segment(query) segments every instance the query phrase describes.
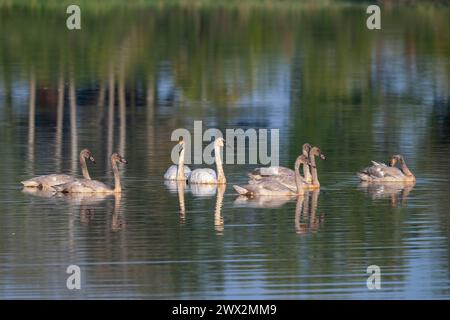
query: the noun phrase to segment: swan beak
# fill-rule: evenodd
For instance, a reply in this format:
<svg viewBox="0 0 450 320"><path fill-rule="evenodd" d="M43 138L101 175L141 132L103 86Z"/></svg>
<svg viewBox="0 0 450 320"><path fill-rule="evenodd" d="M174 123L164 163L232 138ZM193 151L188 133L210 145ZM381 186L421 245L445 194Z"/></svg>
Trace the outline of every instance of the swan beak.
<svg viewBox="0 0 450 320"><path fill-rule="evenodd" d="M320 156L320 159L325 160L326 158L324 154L320 154L319 158Z"/></svg>
<svg viewBox="0 0 450 320"><path fill-rule="evenodd" d="M121 158L120 161L121 163L126 164L129 162L123 158Z"/></svg>
<svg viewBox="0 0 450 320"><path fill-rule="evenodd" d="M96 164L96 162L93 156L90 156L89 159L92 163Z"/></svg>

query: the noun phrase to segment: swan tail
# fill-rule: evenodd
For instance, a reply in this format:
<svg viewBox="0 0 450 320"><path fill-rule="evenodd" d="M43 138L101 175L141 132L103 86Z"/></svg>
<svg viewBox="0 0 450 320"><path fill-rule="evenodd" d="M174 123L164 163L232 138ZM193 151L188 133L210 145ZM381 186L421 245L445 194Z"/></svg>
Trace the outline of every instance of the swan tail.
<svg viewBox="0 0 450 320"><path fill-rule="evenodd" d="M259 180L261 179L261 175L252 173L248 173L247 176L252 180Z"/></svg>
<svg viewBox="0 0 450 320"><path fill-rule="evenodd" d="M243 195L248 195L251 193L248 190L242 187L235 185L233 185L233 187L236 191L238 194Z"/></svg>
<svg viewBox="0 0 450 320"><path fill-rule="evenodd" d="M361 181L371 181L372 179L367 173L361 172L357 172L357 176L359 177Z"/></svg>

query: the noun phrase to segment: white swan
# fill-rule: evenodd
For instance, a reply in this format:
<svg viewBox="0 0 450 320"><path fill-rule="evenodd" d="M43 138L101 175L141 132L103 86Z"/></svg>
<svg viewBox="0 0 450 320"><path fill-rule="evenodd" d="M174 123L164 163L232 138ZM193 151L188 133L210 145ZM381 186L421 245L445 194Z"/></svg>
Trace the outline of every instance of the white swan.
<svg viewBox="0 0 450 320"><path fill-rule="evenodd" d="M27 180L20 182L27 188L39 188L45 190L52 190L53 186L66 183L71 182L76 180L76 178L70 175L64 174L49 174L40 176ZM88 171L86 163L86 159L88 159L95 164L95 160L92 155L91 151L87 149L81 150L79 158L83 177L90 180L91 178Z"/></svg>
<svg viewBox="0 0 450 320"><path fill-rule="evenodd" d="M180 139L178 143L180 149L179 154L179 156L178 165L171 165L167 170L164 175L164 179L167 180L173 180L184 181L188 180L191 174L191 170L188 166L184 165L185 153L185 143L184 141Z"/></svg>
<svg viewBox="0 0 450 320"><path fill-rule="evenodd" d="M217 175L214 170L207 168L197 169L193 170L190 176L189 181L190 184L225 184L226 180L223 169L222 162L220 155L220 148L225 146L224 145L225 140L220 137L215 139L214 144L215 161L216 165Z"/></svg>

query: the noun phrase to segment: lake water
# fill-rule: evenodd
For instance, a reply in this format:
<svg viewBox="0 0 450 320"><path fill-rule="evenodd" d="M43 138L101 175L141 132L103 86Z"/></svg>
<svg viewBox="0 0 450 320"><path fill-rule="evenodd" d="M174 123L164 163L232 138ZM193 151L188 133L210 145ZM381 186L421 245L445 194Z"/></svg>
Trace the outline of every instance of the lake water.
<svg viewBox="0 0 450 320"><path fill-rule="evenodd" d="M450 297L450 192L450 9L419 7L383 10L382 31L368 31L365 26L365 8L357 6L229 6L202 6L82 7L82 31L67 31L65 7L38 5L31 7L2 5L0 11L0 135L0 297L6 299L26 298L237 299L433 299ZM292 167L304 141L320 146L327 159L318 163L321 192L310 192L300 199L238 199L231 185L246 183L246 173L256 165L225 164L226 188L182 188L164 183L162 176L171 163L171 132L177 128L193 129L194 120L203 120L203 128L280 129L280 165ZM129 161L121 168L124 190L121 196L95 197L72 197L23 192L19 181L41 174L64 172L79 175L78 152L89 147L98 163L88 165L92 177L113 184L107 157L116 150ZM414 187L360 186L355 172L374 160L386 162L391 154L401 153L418 180ZM67 268L71 264L81 267L81 290L67 290ZM372 264L381 268L381 290L368 290L366 269Z"/></svg>

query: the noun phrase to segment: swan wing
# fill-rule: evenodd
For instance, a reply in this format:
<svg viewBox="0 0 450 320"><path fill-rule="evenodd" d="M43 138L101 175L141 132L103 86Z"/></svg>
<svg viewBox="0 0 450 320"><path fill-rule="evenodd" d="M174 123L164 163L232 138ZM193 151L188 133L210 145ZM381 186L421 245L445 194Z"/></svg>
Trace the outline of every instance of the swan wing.
<svg viewBox="0 0 450 320"><path fill-rule="evenodd" d="M378 162L371 160L371 161L374 166L379 166L386 167L388 166L384 163Z"/></svg>
<svg viewBox="0 0 450 320"><path fill-rule="evenodd" d="M166 171L164 175L164 179L167 180L175 180L177 175L177 170L178 166L176 165L171 165Z"/></svg>
<svg viewBox="0 0 450 320"><path fill-rule="evenodd" d="M46 175L40 176L27 180L20 182L26 187L37 187L48 188L52 187L56 185L62 184L74 181L75 179L74 177L66 174L48 174L50 175Z"/></svg>
<svg viewBox="0 0 450 320"><path fill-rule="evenodd" d="M273 192L285 191L287 192L291 191L289 188L282 184L277 181L264 181L261 187L266 190Z"/></svg>
<svg viewBox="0 0 450 320"><path fill-rule="evenodd" d="M383 172L385 177L387 177L400 178L405 176L403 172L399 169L395 167L386 167L382 169Z"/></svg>
<svg viewBox="0 0 450 320"><path fill-rule="evenodd" d="M184 167L185 175L186 180L189 180L190 177L192 172L190 168L189 167L185 165Z"/></svg>
<svg viewBox="0 0 450 320"><path fill-rule="evenodd" d="M216 183L217 181L217 176L215 171L209 168L205 168L201 169L196 169L191 172L189 180L190 183Z"/></svg>
<svg viewBox="0 0 450 320"><path fill-rule="evenodd" d="M296 191L297 189L295 178L295 176L289 176L285 175L287 176L274 176L262 177L261 179L257 180L249 180L249 184L253 184L264 183L267 185L270 184L277 185L275 184L281 185L291 190L292 191Z"/></svg>
<svg viewBox="0 0 450 320"><path fill-rule="evenodd" d="M269 167L262 167L254 169L250 174L250 175L263 177L264 176L269 176L290 175L295 175L295 174L293 170L285 167L276 166L273 166Z"/></svg>
<svg viewBox="0 0 450 320"><path fill-rule="evenodd" d="M66 193L85 193L104 192L108 192L112 190L108 186L101 182L96 180L81 179L77 179L71 182L59 185L53 187L56 191Z"/></svg>
<svg viewBox="0 0 450 320"><path fill-rule="evenodd" d="M178 165L173 164L175 165L171 165L166 171L164 175L164 179L167 180L177 180L178 166ZM184 168L185 174L185 178L187 179L190 177L191 173L191 169L187 166L185 164Z"/></svg>

